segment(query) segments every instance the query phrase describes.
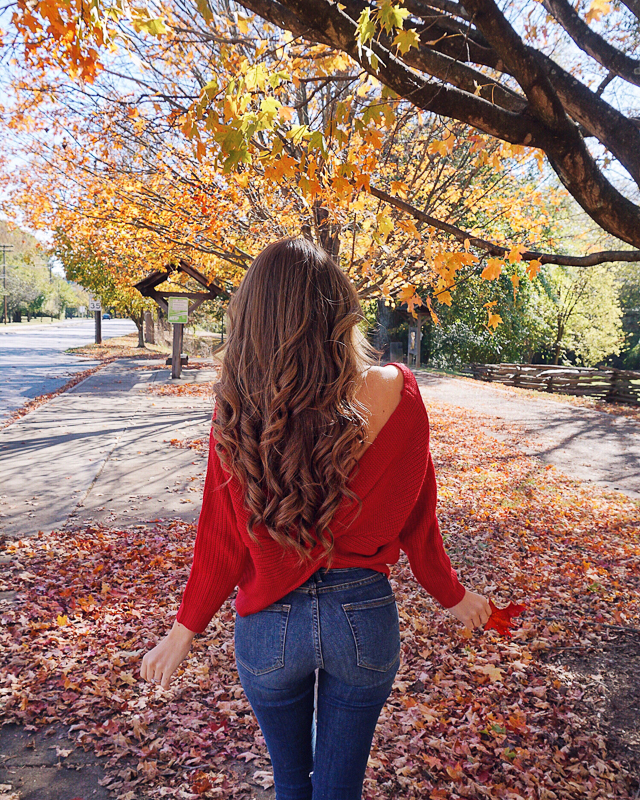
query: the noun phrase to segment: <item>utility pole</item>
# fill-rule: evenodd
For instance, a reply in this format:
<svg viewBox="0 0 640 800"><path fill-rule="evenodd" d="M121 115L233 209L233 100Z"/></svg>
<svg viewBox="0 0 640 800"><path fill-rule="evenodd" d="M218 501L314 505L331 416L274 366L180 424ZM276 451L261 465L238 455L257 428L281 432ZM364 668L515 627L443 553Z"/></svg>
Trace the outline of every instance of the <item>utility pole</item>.
<svg viewBox="0 0 640 800"><path fill-rule="evenodd" d="M3 284L4 306L4 324L7 324L7 304L6 281L6 252L13 249L13 245L9 244L0 244L0 248L2 249L3 263Z"/></svg>

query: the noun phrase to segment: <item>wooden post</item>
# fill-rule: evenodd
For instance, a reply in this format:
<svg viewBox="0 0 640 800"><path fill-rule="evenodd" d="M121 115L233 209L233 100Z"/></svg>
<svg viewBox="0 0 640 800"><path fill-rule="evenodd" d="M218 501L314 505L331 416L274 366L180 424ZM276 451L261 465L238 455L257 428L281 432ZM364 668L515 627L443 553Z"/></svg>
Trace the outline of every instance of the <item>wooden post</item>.
<svg viewBox="0 0 640 800"><path fill-rule="evenodd" d="M95 319L95 344L102 344L102 331L101 327L102 317L102 310L94 311Z"/></svg>
<svg viewBox="0 0 640 800"><path fill-rule="evenodd" d="M178 379L181 377L181 362L183 333L183 323L174 323L173 326L172 353L172 362L171 360L172 372L171 377Z"/></svg>
<svg viewBox="0 0 640 800"><path fill-rule="evenodd" d="M421 347L422 333L423 315L418 312L417 319L417 331L416 354L416 361L415 365L417 369L421 367Z"/></svg>

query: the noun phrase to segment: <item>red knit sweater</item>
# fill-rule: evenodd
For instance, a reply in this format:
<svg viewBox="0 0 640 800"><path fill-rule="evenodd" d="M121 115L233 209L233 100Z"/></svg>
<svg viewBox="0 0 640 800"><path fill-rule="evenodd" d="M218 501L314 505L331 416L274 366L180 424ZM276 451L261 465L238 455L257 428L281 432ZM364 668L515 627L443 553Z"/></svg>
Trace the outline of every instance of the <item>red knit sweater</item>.
<svg viewBox="0 0 640 800"><path fill-rule="evenodd" d="M401 548L406 553L414 575L425 590L446 608L456 605L465 593L445 551L436 516L436 484L434 468L429 448L429 427L427 413L414 375L407 365L393 362L404 374L404 385L399 404L357 463L349 486L363 501L362 511L354 522L347 524L357 510L357 503L344 500L330 524L335 538L333 567L365 567L390 575L389 565L397 562ZM262 546L254 545L247 533L248 510L244 507L240 485L235 476L224 486L229 476L215 451L212 429L202 509L199 519L192 567L176 620L195 633L201 633L237 585L235 608L241 617L263 609L299 586L326 562L322 560L298 567L295 554L276 544L263 526L255 526ZM323 548L318 544L312 553L318 558Z"/></svg>

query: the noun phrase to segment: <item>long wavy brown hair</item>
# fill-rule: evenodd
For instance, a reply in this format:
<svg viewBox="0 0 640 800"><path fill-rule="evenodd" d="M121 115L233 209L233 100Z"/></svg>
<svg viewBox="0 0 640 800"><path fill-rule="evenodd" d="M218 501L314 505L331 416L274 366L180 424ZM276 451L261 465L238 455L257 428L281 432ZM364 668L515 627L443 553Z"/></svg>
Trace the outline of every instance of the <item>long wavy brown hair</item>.
<svg viewBox="0 0 640 800"><path fill-rule="evenodd" d="M310 550L320 542L329 567L333 559L334 535L329 525L344 497L357 502L359 515L363 502L347 485L358 471L356 454L362 449L367 431L367 409L356 397L368 368L379 363L381 352L371 345L358 325L365 319L355 287L337 264L324 251L305 238L287 238L268 245L254 260L228 304L228 340L213 354L223 359L220 375L213 388L216 401L216 416L213 421L216 452L231 474L240 481L249 515L247 526L250 538L261 545L254 529L261 523L276 542L297 552L300 565L311 559Z"/></svg>

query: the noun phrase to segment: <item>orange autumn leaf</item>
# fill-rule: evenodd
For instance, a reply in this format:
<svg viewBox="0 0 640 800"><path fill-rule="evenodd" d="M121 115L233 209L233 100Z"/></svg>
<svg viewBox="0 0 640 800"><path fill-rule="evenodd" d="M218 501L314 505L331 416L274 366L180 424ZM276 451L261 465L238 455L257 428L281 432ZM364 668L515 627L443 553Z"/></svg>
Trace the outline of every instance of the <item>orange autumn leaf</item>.
<svg viewBox="0 0 640 800"><path fill-rule="evenodd" d="M487 266L482 270L481 277L486 280L496 280L500 275L505 262L501 259L497 258L489 258L487 264Z"/></svg>
<svg viewBox="0 0 640 800"><path fill-rule="evenodd" d="M541 267L541 263L538 259L534 259L527 264L526 271L528 276L530 280L534 279L540 271Z"/></svg>
<svg viewBox="0 0 640 800"><path fill-rule="evenodd" d="M502 635L511 636L510 630L512 623L512 618L518 616L526 609L526 605L522 604L515 604L511 601L508 606L502 609L498 608L490 598L489 602L492 613L491 616L485 625L483 630L493 629L497 630Z"/></svg>

